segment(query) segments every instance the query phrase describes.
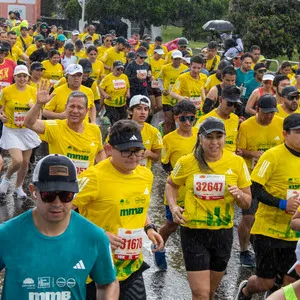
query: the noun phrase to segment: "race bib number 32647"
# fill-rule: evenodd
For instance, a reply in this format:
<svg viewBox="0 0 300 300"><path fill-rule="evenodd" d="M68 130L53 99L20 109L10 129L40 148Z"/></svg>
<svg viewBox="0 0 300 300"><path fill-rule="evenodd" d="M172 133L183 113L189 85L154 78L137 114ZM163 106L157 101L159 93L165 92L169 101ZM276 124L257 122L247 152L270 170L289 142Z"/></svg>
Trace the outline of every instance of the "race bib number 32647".
<svg viewBox="0 0 300 300"><path fill-rule="evenodd" d="M195 174L194 177L194 192L195 196L203 200L219 200L224 198L225 190L225 175L202 174Z"/></svg>

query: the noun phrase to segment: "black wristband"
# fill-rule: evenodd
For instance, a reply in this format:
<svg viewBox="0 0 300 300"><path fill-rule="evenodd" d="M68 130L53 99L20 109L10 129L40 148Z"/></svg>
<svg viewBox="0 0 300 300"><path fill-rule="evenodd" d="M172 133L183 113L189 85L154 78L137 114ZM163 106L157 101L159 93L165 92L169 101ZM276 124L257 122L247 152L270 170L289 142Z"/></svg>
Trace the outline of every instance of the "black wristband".
<svg viewBox="0 0 300 300"><path fill-rule="evenodd" d="M157 229L156 226L152 223L149 224L144 227L145 234L146 233L147 235L147 231L150 229L154 229L157 233Z"/></svg>

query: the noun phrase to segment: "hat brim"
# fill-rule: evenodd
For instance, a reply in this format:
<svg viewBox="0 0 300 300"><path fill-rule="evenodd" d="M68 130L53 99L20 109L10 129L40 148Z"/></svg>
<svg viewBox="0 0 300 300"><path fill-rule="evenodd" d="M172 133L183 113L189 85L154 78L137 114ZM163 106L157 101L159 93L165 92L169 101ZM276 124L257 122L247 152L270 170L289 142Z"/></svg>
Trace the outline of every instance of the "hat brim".
<svg viewBox="0 0 300 300"><path fill-rule="evenodd" d="M297 126L296 126L289 128L289 130L293 130L300 129L300 125L299 125Z"/></svg>
<svg viewBox="0 0 300 300"><path fill-rule="evenodd" d="M31 69L31 71L38 70L47 70L43 67L39 67L37 68Z"/></svg>
<svg viewBox="0 0 300 300"><path fill-rule="evenodd" d="M21 74L24 74L30 77L31 75L28 73L22 71L20 72L14 73L13 77L14 76Z"/></svg>
<svg viewBox="0 0 300 300"><path fill-rule="evenodd" d="M34 184L38 187L39 191L43 192L60 191L65 191L77 193L79 192L78 183L79 182L73 182L55 181L50 181L46 182L35 182Z"/></svg>
<svg viewBox="0 0 300 300"><path fill-rule="evenodd" d="M162 50L154 50L154 52L160 55L163 55L164 53L164 51Z"/></svg>
<svg viewBox="0 0 300 300"><path fill-rule="evenodd" d="M82 74L82 72L75 71L77 72L69 72L65 74L68 75L74 75L78 73Z"/></svg>
<svg viewBox="0 0 300 300"><path fill-rule="evenodd" d="M242 101L240 99L236 99L224 98L226 101L235 103L242 104Z"/></svg>
<svg viewBox="0 0 300 300"><path fill-rule="evenodd" d="M129 141L131 142L121 143L123 144L114 145L114 147L121 151L126 150L130 148L138 148L145 149L145 148L142 142L136 141Z"/></svg>
<svg viewBox="0 0 300 300"><path fill-rule="evenodd" d="M201 133L201 134L206 135L207 135L213 132L220 132L226 135L226 131L222 129L218 128L213 128L206 130Z"/></svg>
<svg viewBox="0 0 300 300"><path fill-rule="evenodd" d="M173 59L180 58L182 59L184 57L180 56L179 56L175 55L177 56L172 56Z"/></svg>
<svg viewBox="0 0 300 300"><path fill-rule="evenodd" d="M270 108L262 108L260 107L264 113L267 113L278 112L278 109L276 107Z"/></svg>

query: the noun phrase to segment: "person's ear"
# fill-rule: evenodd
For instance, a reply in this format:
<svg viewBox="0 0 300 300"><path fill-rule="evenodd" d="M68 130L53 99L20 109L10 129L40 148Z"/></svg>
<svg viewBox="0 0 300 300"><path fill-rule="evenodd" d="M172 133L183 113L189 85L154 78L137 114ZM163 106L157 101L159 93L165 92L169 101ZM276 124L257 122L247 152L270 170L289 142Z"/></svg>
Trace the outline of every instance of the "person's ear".
<svg viewBox="0 0 300 300"><path fill-rule="evenodd" d="M104 145L104 149L107 156L107 157L111 156L112 148L112 146L111 145L107 143L107 144Z"/></svg>

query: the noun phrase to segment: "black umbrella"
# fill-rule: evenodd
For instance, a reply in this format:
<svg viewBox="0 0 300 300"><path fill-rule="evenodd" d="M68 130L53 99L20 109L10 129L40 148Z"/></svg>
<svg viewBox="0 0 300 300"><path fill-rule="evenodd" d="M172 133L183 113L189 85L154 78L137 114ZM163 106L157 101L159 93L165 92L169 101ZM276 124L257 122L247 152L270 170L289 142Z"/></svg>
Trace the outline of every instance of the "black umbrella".
<svg viewBox="0 0 300 300"><path fill-rule="evenodd" d="M211 20L204 24L202 27L205 30L222 31L230 31L234 29L234 27L229 21L221 20Z"/></svg>

